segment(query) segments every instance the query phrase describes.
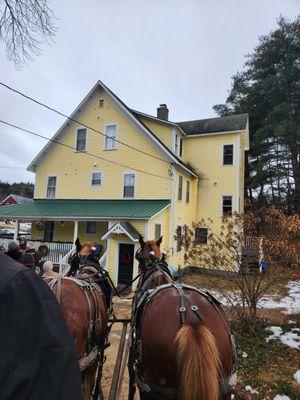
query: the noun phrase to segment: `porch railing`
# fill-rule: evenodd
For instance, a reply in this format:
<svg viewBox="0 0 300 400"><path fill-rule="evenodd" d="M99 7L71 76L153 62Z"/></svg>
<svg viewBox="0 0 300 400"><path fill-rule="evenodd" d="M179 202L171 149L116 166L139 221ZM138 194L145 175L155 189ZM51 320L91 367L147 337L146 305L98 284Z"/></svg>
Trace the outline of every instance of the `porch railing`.
<svg viewBox="0 0 300 400"><path fill-rule="evenodd" d="M59 264L61 259L68 253L69 253L72 248L73 248L73 243L47 242L35 240L28 240L28 245L33 246L37 251L41 245L45 245L48 247L49 251L47 256L41 258L44 260L49 260L56 264ZM8 244L12 241L12 239L4 238L0 238L0 245L3 245L6 249L8 248Z"/></svg>

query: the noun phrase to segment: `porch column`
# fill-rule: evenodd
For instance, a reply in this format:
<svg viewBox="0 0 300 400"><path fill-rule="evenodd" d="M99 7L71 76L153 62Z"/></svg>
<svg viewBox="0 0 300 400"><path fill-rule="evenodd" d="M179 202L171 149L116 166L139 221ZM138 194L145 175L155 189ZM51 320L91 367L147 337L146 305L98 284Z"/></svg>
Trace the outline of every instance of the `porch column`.
<svg viewBox="0 0 300 400"><path fill-rule="evenodd" d="M76 219L74 222L74 231L73 240L73 244L75 244L75 242L78 237L78 222Z"/></svg>
<svg viewBox="0 0 300 400"><path fill-rule="evenodd" d="M13 236L14 241L16 241L19 235L20 220L19 222L19 220L15 220L14 225L14 238Z"/></svg>

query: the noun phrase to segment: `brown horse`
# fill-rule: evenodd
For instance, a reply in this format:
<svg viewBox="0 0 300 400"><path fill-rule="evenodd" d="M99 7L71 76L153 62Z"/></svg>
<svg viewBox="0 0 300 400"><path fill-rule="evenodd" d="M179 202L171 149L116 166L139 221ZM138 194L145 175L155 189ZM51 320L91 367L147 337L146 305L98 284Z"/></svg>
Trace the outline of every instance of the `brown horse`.
<svg viewBox="0 0 300 400"><path fill-rule="evenodd" d="M110 299L107 292L108 285L105 276L105 272L101 269L97 260L93 258L92 249L90 244L81 245L79 239L76 240L76 251L70 258L69 262L75 270L79 264L81 270L76 277L57 277L51 280L47 279L47 282L55 294L60 304L63 314L71 332L75 343L76 353L82 373L82 389L85 400L90 399L94 389L94 394L93 398L98 398L98 392L101 400L103 397L100 384L101 370L97 368L103 361L103 353L106 343L108 331L107 327L110 307Z"/></svg>
<svg viewBox="0 0 300 400"><path fill-rule="evenodd" d="M159 247L161 240L144 242L140 237L141 248L137 255L139 261L141 276L133 303L133 317L132 321L133 329L129 366L130 381L129 400L134 400L135 382L140 390L140 399L145 400L209 400L230 399L234 377L235 351L232 336L228 328L227 322L219 303L209 294L196 288L176 283L172 280L165 261L165 256L161 254Z"/></svg>

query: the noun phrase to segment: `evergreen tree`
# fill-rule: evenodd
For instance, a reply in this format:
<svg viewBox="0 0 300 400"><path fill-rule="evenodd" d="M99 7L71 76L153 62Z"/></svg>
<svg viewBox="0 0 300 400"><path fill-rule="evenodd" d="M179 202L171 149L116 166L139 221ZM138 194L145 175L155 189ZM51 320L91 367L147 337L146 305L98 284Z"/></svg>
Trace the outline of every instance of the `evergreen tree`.
<svg viewBox="0 0 300 400"><path fill-rule="evenodd" d="M249 114L251 147L246 159L246 177L245 182L247 195L258 208L270 202L284 208L288 213L300 212L300 70L300 15L292 22L280 16L278 22L278 28L270 34L259 39L259 44L247 58L243 71L238 73L234 76L231 90L225 104L214 106L214 110L220 115L227 115L245 112Z"/></svg>

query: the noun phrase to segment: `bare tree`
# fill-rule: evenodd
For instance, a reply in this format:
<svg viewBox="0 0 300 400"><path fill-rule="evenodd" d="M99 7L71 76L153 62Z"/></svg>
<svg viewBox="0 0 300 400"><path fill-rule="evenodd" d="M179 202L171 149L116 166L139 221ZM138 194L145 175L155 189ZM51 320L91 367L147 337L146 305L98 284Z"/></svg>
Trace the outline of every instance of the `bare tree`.
<svg viewBox="0 0 300 400"><path fill-rule="evenodd" d="M31 61L35 55L41 54L41 43L52 41L57 29L54 23L55 18L52 11L48 6L48 0L0 0L0 39L5 43L7 58L14 63L17 68L28 61Z"/></svg>
<svg viewBox="0 0 300 400"><path fill-rule="evenodd" d="M186 248L185 259L190 265L219 271L224 277L226 281L226 286L222 285L222 281L212 280L213 286L225 303L230 306L232 313L241 321L254 328L258 322L257 309L261 300L282 278L282 271L289 265L299 266L300 255L297 250L300 228L300 219L298 215L288 216L274 207L261 210L261 217L250 212L246 214L235 214L231 217L224 217L220 232L216 234L212 233L208 237L203 237L201 231L203 226L208 227L214 221L200 221L194 225L195 230L190 230L190 238ZM266 264L268 268L264 270Z"/></svg>

